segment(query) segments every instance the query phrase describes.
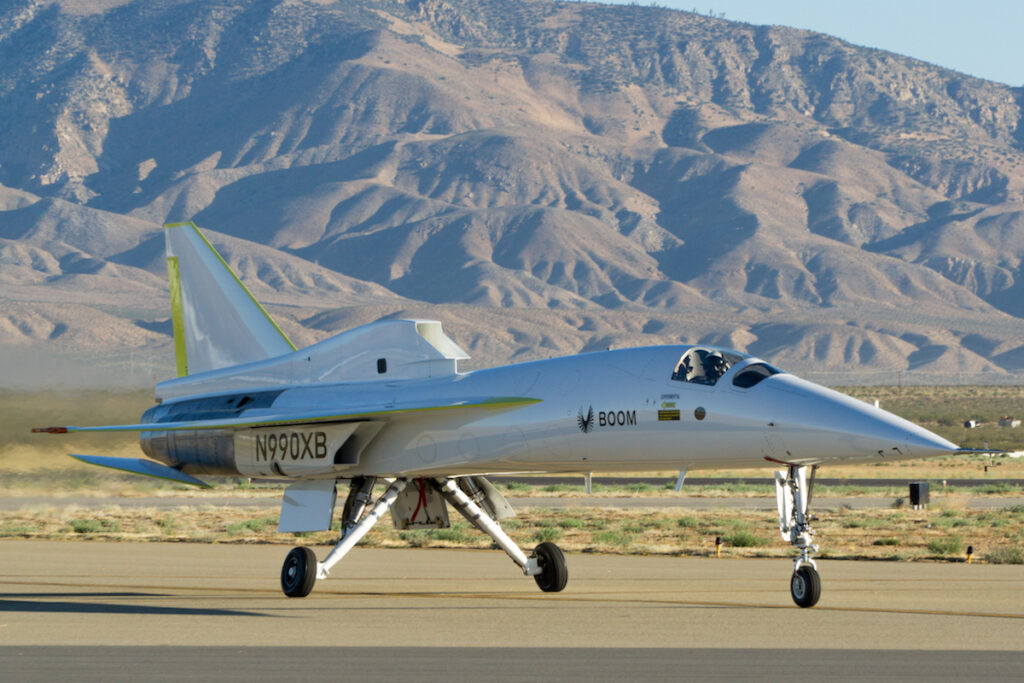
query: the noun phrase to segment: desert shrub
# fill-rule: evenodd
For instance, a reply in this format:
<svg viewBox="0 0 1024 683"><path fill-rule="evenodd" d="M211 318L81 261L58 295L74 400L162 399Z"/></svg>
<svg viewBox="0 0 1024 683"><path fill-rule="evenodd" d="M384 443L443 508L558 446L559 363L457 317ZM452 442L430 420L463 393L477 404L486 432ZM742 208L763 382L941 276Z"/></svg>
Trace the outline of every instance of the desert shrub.
<svg viewBox="0 0 1024 683"><path fill-rule="evenodd" d="M254 533L261 533L265 531L273 525L276 525L277 521L275 517L266 517L247 520L231 524L226 527L226 531L230 534L236 535L250 531Z"/></svg>
<svg viewBox="0 0 1024 683"><path fill-rule="evenodd" d="M400 531L398 535L401 540L409 544L409 546L414 548L427 546L429 539L427 532L425 530L415 529L411 530Z"/></svg>
<svg viewBox="0 0 1024 683"><path fill-rule="evenodd" d="M669 519L647 519L642 522L643 527L647 529L656 529L663 530L669 528L673 522Z"/></svg>
<svg viewBox="0 0 1024 683"><path fill-rule="evenodd" d="M976 491L981 494L998 494L1016 492L1020 490L1018 487L1008 483L1002 483L998 484L987 484L977 488Z"/></svg>
<svg viewBox="0 0 1024 683"><path fill-rule="evenodd" d="M122 529L119 521L115 520L87 519L73 519L68 522L74 533L83 534L87 533L118 532Z"/></svg>
<svg viewBox="0 0 1024 683"><path fill-rule="evenodd" d="M985 562L992 564L1012 564L1017 565L1024 564L1024 547L1015 546L1009 547L1000 547L989 552L984 555Z"/></svg>
<svg viewBox="0 0 1024 683"><path fill-rule="evenodd" d="M941 528L960 527L969 525L970 523L966 518L955 516L955 512L953 517L944 515L933 522L934 526Z"/></svg>
<svg viewBox="0 0 1024 683"><path fill-rule="evenodd" d="M457 543L463 543L469 540L468 528L463 524L455 524L448 528L436 529L432 529L428 531L428 535L435 540Z"/></svg>
<svg viewBox="0 0 1024 683"><path fill-rule="evenodd" d="M601 545L606 545L622 547L628 545L633 542L633 535L620 531L613 531L609 530L598 532L593 535L594 542Z"/></svg>
<svg viewBox="0 0 1024 683"><path fill-rule="evenodd" d="M730 535L724 539L727 544L736 547L755 547L767 545L768 541L766 538L760 537L746 530L741 530Z"/></svg>
<svg viewBox="0 0 1024 683"><path fill-rule="evenodd" d="M536 541L541 542L551 542L556 541L562 537L563 533L561 529L554 527L545 527L537 530L533 536Z"/></svg>
<svg viewBox="0 0 1024 683"><path fill-rule="evenodd" d="M963 549L963 538L955 534L933 539L927 543L928 551L941 555L951 555L960 553Z"/></svg>

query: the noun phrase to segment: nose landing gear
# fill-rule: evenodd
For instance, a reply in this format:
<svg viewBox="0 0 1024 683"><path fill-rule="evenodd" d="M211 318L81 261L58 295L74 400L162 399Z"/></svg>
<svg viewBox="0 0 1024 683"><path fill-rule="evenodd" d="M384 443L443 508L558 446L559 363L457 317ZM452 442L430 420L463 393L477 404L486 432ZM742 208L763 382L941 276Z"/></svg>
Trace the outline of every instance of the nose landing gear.
<svg viewBox="0 0 1024 683"><path fill-rule="evenodd" d="M811 556L819 547L813 543L814 532L809 523L808 507L811 499L814 476L818 467L797 466L791 465L786 471L778 470L775 475L777 499L781 538L800 550L800 556L796 558L790 585L794 602L801 607L812 607L819 601L821 590L821 581L814 561Z"/></svg>

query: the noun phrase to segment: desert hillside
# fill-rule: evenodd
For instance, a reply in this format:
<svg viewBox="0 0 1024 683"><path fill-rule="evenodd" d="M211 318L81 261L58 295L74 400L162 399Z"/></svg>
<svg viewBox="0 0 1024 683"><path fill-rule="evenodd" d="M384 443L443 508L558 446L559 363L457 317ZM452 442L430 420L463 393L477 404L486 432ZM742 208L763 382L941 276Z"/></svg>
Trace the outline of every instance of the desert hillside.
<svg viewBox="0 0 1024 683"><path fill-rule="evenodd" d="M1007 381L1024 368L1024 92L819 33L745 24L669 9L536 0L351 0L347 1L13 0L0 13L0 386L84 382L143 383L172 373L161 223L194 219L297 343L306 343L385 315L436 317L473 356L472 367L627 345L704 342L733 346L827 381L882 381L901 372L945 380Z"/></svg>

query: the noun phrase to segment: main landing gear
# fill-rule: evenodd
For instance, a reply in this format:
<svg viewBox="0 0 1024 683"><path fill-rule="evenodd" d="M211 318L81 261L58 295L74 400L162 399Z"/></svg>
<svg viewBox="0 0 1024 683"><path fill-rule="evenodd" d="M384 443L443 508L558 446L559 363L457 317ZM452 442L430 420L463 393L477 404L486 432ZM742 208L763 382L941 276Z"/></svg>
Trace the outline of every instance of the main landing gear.
<svg viewBox="0 0 1024 683"><path fill-rule="evenodd" d="M819 601L821 590L821 581L814 561L811 556L819 549L813 542L814 532L809 523L808 507L812 496L814 477L818 466L789 466L787 470L776 471L775 478L781 537L799 550L801 554L794 560L794 569L790 584L793 600L799 607L812 607Z"/></svg>
<svg viewBox="0 0 1024 683"><path fill-rule="evenodd" d="M533 554L528 557L503 530L500 525L483 510L451 479L432 479L431 483L453 507L457 509L468 521L480 530L492 537L496 544L507 553L526 575L533 576L541 590L547 592L559 592L565 588L568 578L568 573L564 555L557 545L549 542L542 543L535 548Z"/></svg>
<svg viewBox="0 0 1024 683"><path fill-rule="evenodd" d="M322 563L318 563L312 550L302 547L293 548L286 557L282 570L281 583L283 592L289 597L304 597L310 593L316 580L326 578L329 572L365 535L382 516L388 512L408 482L404 479L395 480L367 513L363 514L371 498L374 480L361 478L352 481L343 516L342 537ZM558 592L565 588L568 578L568 572L564 555L557 545L547 542L539 544L530 556L526 555L504 531L498 523L452 479L440 478L426 481L435 489L474 526L490 536L500 548L505 551L527 576L532 576L543 592Z"/></svg>

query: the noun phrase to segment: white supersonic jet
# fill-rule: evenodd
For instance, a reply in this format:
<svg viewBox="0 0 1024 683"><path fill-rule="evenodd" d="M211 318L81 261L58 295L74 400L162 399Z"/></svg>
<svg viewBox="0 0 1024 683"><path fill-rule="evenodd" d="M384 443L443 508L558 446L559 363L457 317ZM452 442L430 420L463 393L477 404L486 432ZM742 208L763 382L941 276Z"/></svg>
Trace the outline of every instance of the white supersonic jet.
<svg viewBox="0 0 1024 683"><path fill-rule="evenodd" d="M796 377L750 355L706 346L660 346L598 352L460 373L456 365L469 357L433 320L383 320L350 330L297 350L192 222L168 224L165 231L178 378L156 384L156 405L144 413L139 424L89 427L53 427L37 430L51 433L136 431L148 460L76 455L83 462L205 487L193 474L256 477L294 482L284 489L278 531L305 532L331 529L338 482L348 484L339 543L321 562L307 546L291 549L284 562L280 582L287 597L304 597L389 510L397 528L449 526L446 502L497 543L543 591L562 591L569 578L563 553L553 542L540 543L528 556L504 531L499 523L514 512L486 476L501 473L581 473L774 467L781 536L798 550L790 586L794 602L805 608L818 602L821 583L812 555L817 550L808 515L815 471L825 463L869 463L958 453L958 446L893 414ZM373 499L379 481L385 491Z"/></svg>

